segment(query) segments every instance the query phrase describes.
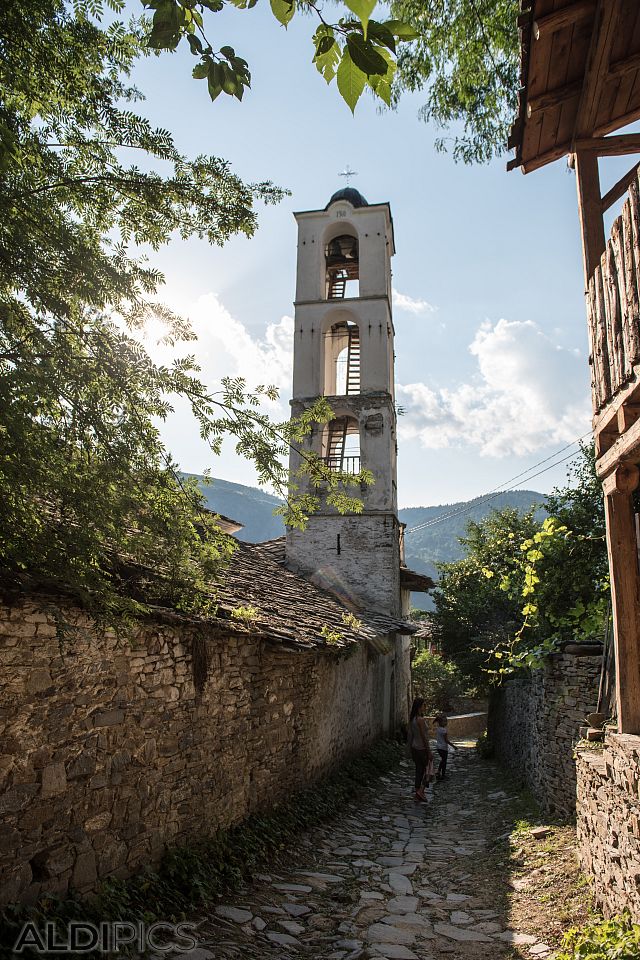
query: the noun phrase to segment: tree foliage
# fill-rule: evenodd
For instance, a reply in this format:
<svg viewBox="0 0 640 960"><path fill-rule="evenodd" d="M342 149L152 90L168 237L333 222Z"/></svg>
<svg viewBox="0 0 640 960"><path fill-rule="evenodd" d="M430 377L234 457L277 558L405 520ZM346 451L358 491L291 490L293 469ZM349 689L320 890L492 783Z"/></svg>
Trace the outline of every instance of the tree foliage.
<svg viewBox="0 0 640 960"><path fill-rule="evenodd" d="M412 661L412 688L415 696L420 696L424 698L429 712L450 710L451 701L462 693L462 680L459 668L452 661L446 661L442 657L427 650L423 650L416 654Z"/></svg>
<svg viewBox="0 0 640 960"><path fill-rule="evenodd" d="M250 236L256 228L256 202L276 202L284 193L270 183L244 184L219 157L183 157L167 131L154 128L131 107L141 95L127 83L131 67L146 48L148 28L143 24L100 26L98 1L77 4L75 10L60 0L9 0L0 19L0 137L3 147L0 165L0 576L16 586L66 586L90 606L113 612L134 612L147 602L169 602L185 611L207 613L212 608L211 582L231 554L232 542L222 534L195 486L180 477L160 439L158 424L170 415L176 396L188 399L195 425L215 456L225 436L235 437L239 453L255 461L260 479L286 490L287 476L282 461L291 443L300 443L315 423L332 416L324 401L291 423L273 425L260 409L260 399L275 392L262 385L250 393L242 380L226 380L215 394L201 380L194 355L163 366L154 363L142 344L141 331L151 317L161 322L168 345L195 339L187 321L169 312L156 298L164 277L140 255L139 244L156 249L176 233L220 244L238 232ZM307 455L303 465L316 485L325 484L337 508L359 510L360 503L318 459ZM287 520L301 524L314 504L314 497L291 501ZM357 485L370 476L350 478Z"/></svg>
<svg viewBox="0 0 640 960"><path fill-rule="evenodd" d="M461 561L441 565L441 578L435 595L434 630L444 652L457 662L469 678L476 679L483 673L495 678L522 667L534 668L563 643L601 639L605 628L609 594L604 519L601 486L595 474L593 448L584 447L572 466L569 485L554 491L547 499L548 517L536 521L533 510L524 514L508 509L496 512L479 523L470 523L467 536L461 541L467 553Z"/></svg>
<svg viewBox="0 0 640 960"><path fill-rule="evenodd" d="M285 28L297 13L311 13L319 23L313 37L313 62L327 83L336 80L339 93L353 112L365 88L389 105L399 43L414 39L415 33L405 22L394 18L381 21L371 18L378 0L345 0L341 5L343 14L336 22L330 23L325 18L320 0L269 0L273 16ZM195 79L206 80L210 99L215 100L223 93L241 100L251 81L249 64L228 44L219 46L208 38L207 32L212 21L212 16L230 4L241 9L252 9L258 0L142 0L144 6L153 11L151 29L147 39L148 46L157 50L175 50L182 40L186 40L192 55L199 60L191 72Z"/></svg>
<svg viewBox="0 0 640 960"><path fill-rule="evenodd" d="M434 595L435 609L430 616L434 631L434 638L446 656L459 666L466 680L473 684L483 681L490 651L504 646L520 627L522 620L520 612L522 605L521 599L499 589L502 577L513 574L516 558L513 545L532 535L537 527L532 510L523 514L516 509L507 507L494 512L481 521L469 523L466 537L459 538L466 554L461 560L438 565L440 576Z"/></svg>
<svg viewBox="0 0 640 960"><path fill-rule="evenodd" d="M483 162L506 151L508 129L516 113L518 85L518 32L516 22L519 9L518 0L391 0L392 14L413 26L417 35L416 42L402 49L398 57L397 83L394 89L394 103L403 91L426 91L426 100L421 110L422 119L432 120L441 127L453 130L452 136L438 138L436 145L441 151L451 147L454 158L466 162Z"/></svg>

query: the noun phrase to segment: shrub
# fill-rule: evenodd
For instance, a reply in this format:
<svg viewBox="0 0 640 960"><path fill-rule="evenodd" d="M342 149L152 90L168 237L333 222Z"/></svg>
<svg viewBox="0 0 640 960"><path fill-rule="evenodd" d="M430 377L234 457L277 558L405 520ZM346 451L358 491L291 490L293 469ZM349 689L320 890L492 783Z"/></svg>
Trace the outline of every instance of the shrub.
<svg viewBox="0 0 640 960"><path fill-rule="evenodd" d="M638 960L640 956L640 926L633 924L628 913L608 920L595 922L580 928L572 928L565 934L560 952L556 954L556 960Z"/></svg>
<svg viewBox="0 0 640 960"><path fill-rule="evenodd" d="M444 660L438 655L425 650L417 654L412 663L412 677L414 696L424 697L429 711L450 709L450 701L462 692L462 679L459 669L452 663Z"/></svg>

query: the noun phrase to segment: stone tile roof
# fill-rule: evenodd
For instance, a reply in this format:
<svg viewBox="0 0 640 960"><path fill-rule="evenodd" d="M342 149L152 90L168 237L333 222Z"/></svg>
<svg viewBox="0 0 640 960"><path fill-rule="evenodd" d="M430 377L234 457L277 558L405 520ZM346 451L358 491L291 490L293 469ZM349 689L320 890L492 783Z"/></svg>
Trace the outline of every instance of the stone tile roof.
<svg viewBox="0 0 640 960"><path fill-rule="evenodd" d="M367 611L351 611L329 593L290 571L270 557L264 544L256 545L238 541L238 546L229 566L225 571L217 592L220 617L228 618L239 626L244 622L252 629L271 639L306 647L317 646L343 647L365 639L380 647L380 638L390 632L413 633L415 627L406 621ZM243 622L242 614L250 608L256 611L254 616ZM322 634L323 627L340 638L332 641ZM361 626L355 625L350 614L355 615Z"/></svg>
<svg viewBox="0 0 640 960"><path fill-rule="evenodd" d="M257 552L273 560L278 563L284 564L286 552L286 536L280 536L280 537L254 544L254 547Z"/></svg>

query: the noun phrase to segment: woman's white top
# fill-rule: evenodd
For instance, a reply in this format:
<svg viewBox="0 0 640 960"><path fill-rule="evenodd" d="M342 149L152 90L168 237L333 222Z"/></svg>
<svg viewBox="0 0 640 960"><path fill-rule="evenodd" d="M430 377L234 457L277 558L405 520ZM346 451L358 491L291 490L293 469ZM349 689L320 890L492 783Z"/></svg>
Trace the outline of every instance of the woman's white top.
<svg viewBox="0 0 640 960"><path fill-rule="evenodd" d="M421 750L425 750L426 748L422 735L419 728L418 717L416 717L411 721L412 733L412 743L411 745L413 749Z"/></svg>
<svg viewBox="0 0 640 960"><path fill-rule="evenodd" d="M438 726L436 729L436 742L438 750L448 750L448 746L446 738L447 734L447 727Z"/></svg>

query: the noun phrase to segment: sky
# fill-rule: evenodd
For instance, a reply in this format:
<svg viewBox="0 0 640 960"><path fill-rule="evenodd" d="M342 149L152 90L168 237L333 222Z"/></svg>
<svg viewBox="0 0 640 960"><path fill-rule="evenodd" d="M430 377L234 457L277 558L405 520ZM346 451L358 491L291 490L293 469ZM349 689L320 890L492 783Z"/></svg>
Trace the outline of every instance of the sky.
<svg viewBox="0 0 640 960"><path fill-rule="evenodd" d="M185 51L144 60L133 77L147 99L138 109L154 123L171 131L180 150L192 156L203 152L227 159L234 172L250 183L269 180L292 191L279 205L259 208L259 229L253 238L236 237L220 248L201 241L176 239L151 257L167 278L161 298L190 318L199 337L195 350L205 380L214 388L222 376L244 376L248 384L275 383L282 399L268 408L276 419L286 419L291 388L296 239L293 211L321 208L346 181L338 175L348 165L359 174L351 181L371 203L390 202L397 246L393 269L397 401L406 411L399 419L398 493L400 507L449 503L476 497L506 484L546 491L565 480L565 463L532 479L511 480L589 432L591 417L587 339L575 177L564 159L526 176L506 170L506 155L487 165L466 167L434 149L439 130L417 118L423 96L405 96L397 112L381 112L372 99L362 98L353 117L334 85L328 87L311 63L313 22L304 16L281 29L264 3L249 11L230 9L209 18L214 45L229 44L250 63L252 86L241 103L224 95L211 104L204 83L190 78L195 60ZM162 428L167 445L183 470L254 485L256 472L227 443L220 458L212 458L183 406ZM613 162L603 175L604 190L624 171Z"/></svg>

